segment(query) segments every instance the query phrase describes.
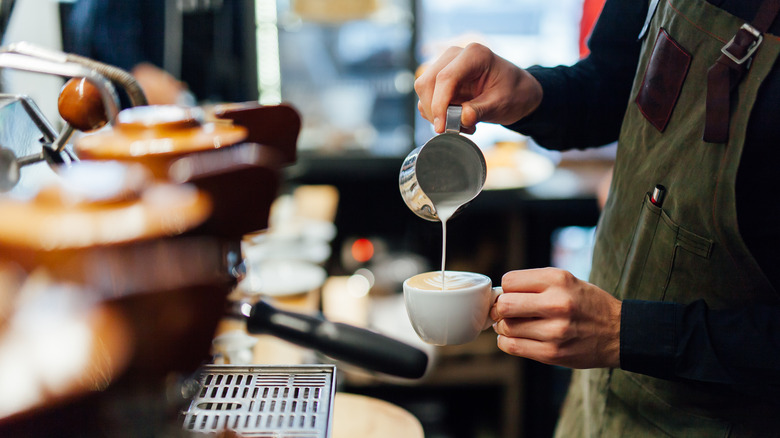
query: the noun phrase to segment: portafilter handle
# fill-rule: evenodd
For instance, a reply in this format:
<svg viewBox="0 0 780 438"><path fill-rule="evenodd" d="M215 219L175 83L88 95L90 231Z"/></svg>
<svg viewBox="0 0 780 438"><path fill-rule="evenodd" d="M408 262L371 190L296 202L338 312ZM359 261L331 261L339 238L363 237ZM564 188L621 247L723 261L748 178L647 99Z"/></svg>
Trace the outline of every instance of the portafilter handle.
<svg viewBox="0 0 780 438"><path fill-rule="evenodd" d="M244 303L241 312L246 318L247 332L255 334L269 334L289 342L318 351L337 360L341 360L363 368L399 377L415 379L424 376L428 363L428 357L426 353L410 345L369 330L342 323L336 323L310 316L277 309L262 300L254 304Z"/></svg>

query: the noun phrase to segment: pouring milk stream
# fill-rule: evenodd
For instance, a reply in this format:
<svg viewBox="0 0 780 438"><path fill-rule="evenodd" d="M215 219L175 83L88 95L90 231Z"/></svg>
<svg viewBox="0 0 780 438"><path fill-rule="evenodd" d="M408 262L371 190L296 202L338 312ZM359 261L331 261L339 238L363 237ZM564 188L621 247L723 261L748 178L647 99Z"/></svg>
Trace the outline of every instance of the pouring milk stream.
<svg viewBox="0 0 780 438"><path fill-rule="evenodd" d="M428 142L410 152L403 163L399 177L399 186L404 201L413 212L424 219L442 222L442 290L445 282L444 274L445 270L447 221L463 208L481 192L486 178L486 165L484 157L479 147L466 137L460 134L460 121L462 108L458 106L449 106L447 113L445 132L432 138Z"/></svg>

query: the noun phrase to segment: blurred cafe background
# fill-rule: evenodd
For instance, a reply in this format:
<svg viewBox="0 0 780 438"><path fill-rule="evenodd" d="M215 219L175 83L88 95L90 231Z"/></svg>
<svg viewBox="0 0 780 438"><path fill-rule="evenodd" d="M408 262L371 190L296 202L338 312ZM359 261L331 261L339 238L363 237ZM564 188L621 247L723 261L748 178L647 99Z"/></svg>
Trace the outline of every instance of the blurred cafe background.
<svg viewBox="0 0 780 438"><path fill-rule="evenodd" d="M492 329L466 345L435 347L419 341L406 316L401 285L404 279L441 266L442 225L420 219L405 206L399 194L398 175L404 157L435 134L418 114L413 86L416 72L449 46L481 42L520 66L571 64L588 52L583 43L602 2L598 0L0 0L0 436L61 436L456 437L550 437L568 381L568 371L504 354L497 347ZM591 241L615 147L553 153L502 127L481 124L471 138L485 154L489 174L484 191L448 225L447 269L486 273L497 285L506 271L554 265L588 277Z"/></svg>

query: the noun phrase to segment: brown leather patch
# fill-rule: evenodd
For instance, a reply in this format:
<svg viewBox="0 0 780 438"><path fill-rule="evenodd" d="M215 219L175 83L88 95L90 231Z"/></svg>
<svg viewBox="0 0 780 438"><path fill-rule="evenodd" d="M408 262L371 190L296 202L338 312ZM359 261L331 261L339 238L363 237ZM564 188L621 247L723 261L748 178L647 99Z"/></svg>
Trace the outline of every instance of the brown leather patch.
<svg viewBox="0 0 780 438"><path fill-rule="evenodd" d="M672 39L665 29L661 29L655 42L648 66L642 81L636 100L639 109L648 121L661 132L663 132L670 118L691 63L691 56L685 49Z"/></svg>

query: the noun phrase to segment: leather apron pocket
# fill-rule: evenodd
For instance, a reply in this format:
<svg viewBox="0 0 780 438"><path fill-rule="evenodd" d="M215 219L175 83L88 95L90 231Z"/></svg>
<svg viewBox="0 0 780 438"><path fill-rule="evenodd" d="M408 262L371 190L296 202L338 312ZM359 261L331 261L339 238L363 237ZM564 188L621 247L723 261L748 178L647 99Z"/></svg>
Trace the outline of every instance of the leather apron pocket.
<svg viewBox="0 0 780 438"><path fill-rule="evenodd" d="M670 218L662 208L652 203L649 194L646 194L618 284L618 296L625 299L662 300L672 298L667 296L667 291L672 281L673 271L681 270L689 272L696 272L704 268L712 248L712 241L683 228ZM680 285L683 289L686 285Z"/></svg>
<svg viewBox="0 0 780 438"><path fill-rule="evenodd" d="M644 116L658 131L663 132L670 119L681 90L691 62L691 56L685 49L672 39L666 30L661 28L657 37L640 87L636 99L636 103L640 111Z"/></svg>

